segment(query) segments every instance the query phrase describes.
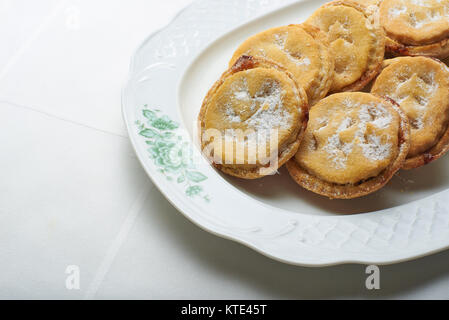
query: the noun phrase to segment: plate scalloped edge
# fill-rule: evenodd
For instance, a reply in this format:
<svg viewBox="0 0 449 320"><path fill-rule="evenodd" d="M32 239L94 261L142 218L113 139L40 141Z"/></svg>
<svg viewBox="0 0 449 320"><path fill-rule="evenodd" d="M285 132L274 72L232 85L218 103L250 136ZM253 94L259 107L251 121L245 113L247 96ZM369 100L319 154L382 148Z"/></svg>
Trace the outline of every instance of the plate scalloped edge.
<svg viewBox="0 0 449 320"><path fill-rule="evenodd" d="M445 200L449 192L445 191L422 200L388 210L359 215L347 216L324 217L295 214L260 203L252 203L250 207L256 206L257 216L241 216L238 220L223 208L230 202L244 207L250 198L240 192L230 192L228 199L218 195L227 186L215 170L210 167L204 159L198 164L194 159L201 156L195 148L188 148L191 142L188 133L183 129L172 92L166 85L176 85L191 60L216 37L232 29L258 12L267 11L266 2L253 0L213 1L200 0L183 9L168 26L149 36L137 50L133 56L129 78L122 92L122 111L130 139L139 160L153 182L169 201L192 222L215 235L241 243L271 258L288 264L319 267L347 263L380 264L391 264L414 259L449 248L449 206ZM198 14L204 17L208 14L219 13L220 20L211 25L207 19L198 19ZM287 8L294 1L276 1L275 5L283 2ZM274 209L277 215L273 219Z"/></svg>

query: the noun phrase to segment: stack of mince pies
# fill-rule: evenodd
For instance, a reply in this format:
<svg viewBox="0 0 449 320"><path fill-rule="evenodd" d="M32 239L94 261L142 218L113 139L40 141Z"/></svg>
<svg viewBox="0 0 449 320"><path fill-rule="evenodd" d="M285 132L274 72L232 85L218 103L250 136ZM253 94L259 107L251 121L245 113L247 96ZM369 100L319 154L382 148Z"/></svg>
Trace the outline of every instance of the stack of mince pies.
<svg viewBox="0 0 449 320"><path fill-rule="evenodd" d="M449 68L445 62L449 63L449 0L354 0L329 2L318 9L303 23L273 28L252 36L240 45L230 59L229 68L213 86L205 98L199 114L199 134L203 153L215 167L227 174L244 179L257 179L273 174L285 164L291 177L303 188L332 199L352 199L370 194L385 186L399 169L416 169L442 157L449 149Z"/></svg>

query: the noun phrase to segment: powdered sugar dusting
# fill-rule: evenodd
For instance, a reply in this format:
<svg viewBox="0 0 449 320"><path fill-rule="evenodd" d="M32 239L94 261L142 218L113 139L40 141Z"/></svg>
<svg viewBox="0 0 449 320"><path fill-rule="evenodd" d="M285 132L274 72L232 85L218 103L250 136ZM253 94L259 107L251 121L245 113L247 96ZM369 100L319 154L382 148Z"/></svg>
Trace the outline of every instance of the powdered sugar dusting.
<svg viewBox="0 0 449 320"><path fill-rule="evenodd" d="M449 6L445 5L441 6L441 1L417 0L409 0L410 3L414 5L419 7L424 8L424 16L417 17L417 15L413 12L410 13L410 22L411 26L417 29L421 28L433 22L444 20L449 18ZM436 1L439 5L435 4Z"/></svg>
<svg viewBox="0 0 449 320"><path fill-rule="evenodd" d="M244 102L249 105L250 111L254 111L254 114L244 121L235 111L229 102L225 107L225 113L227 116L229 121L233 123L240 122L246 123L251 128L257 131L260 130L268 130L276 128L282 128L288 126L292 116L283 108L283 97L285 93L278 82L269 80L263 83L259 91L252 98L249 92L247 80L245 78L239 85L235 84L232 89L233 93L233 98L238 101Z"/></svg>
<svg viewBox="0 0 449 320"><path fill-rule="evenodd" d="M391 18L395 18L407 12L407 8L403 6L399 7L395 7L390 9L389 11L389 15Z"/></svg>
<svg viewBox="0 0 449 320"><path fill-rule="evenodd" d="M436 93L440 85L435 80L436 72L428 72L424 77L415 75L404 81L399 83L396 89L390 96L399 104L413 109L418 116L411 120L412 130L419 130L423 128L425 124L424 119L426 113L428 109L428 105L430 100ZM414 89L418 88L422 90L422 94L412 96L410 90ZM413 78L416 78L416 84L411 82Z"/></svg>
<svg viewBox="0 0 449 320"><path fill-rule="evenodd" d="M365 143L361 144L362 150L363 148L363 153L365 157L371 160L383 160L389 157L391 153L391 147L392 145L390 143L386 144L382 144L381 139L380 137L372 135L370 135Z"/></svg>
<svg viewBox="0 0 449 320"><path fill-rule="evenodd" d="M341 122L336 131L332 136L328 138L327 143L323 149L327 152L329 160L332 161L336 169L345 169L348 158L355 146L360 146L363 153L364 157L371 161L386 160L391 154L391 143L382 143L381 137L371 134L367 134L368 123L380 129L384 129L391 125L393 119L391 115L382 105L371 104L359 105L355 104L349 100L342 101L350 106L348 107L359 107L357 126L354 136L351 142L343 142L340 138L341 133L355 125L355 121L349 117L344 118Z"/></svg>
<svg viewBox="0 0 449 320"><path fill-rule="evenodd" d="M245 102L249 102L251 101L251 97L249 93L247 80L245 77L240 84L236 84L236 83L232 85L233 98L238 101ZM237 123L242 121L240 115L236 114L231 102L228 102L225 106L225 114L228 118L228 121L232 123ZM251 104L251 108L255 108L255 105Z"/></svg>
<svg viewBox="0 0 449 320"><path fill-rule="evenodd" d="M440 0L402 0L401 3L389 9L388 16L391 19L405 19L412 28L417 29L423 28L431 23L448 19L449 17L449 6L442 4Z"/></svg>
<svg viewBox="0 0 449 320"><path fill-rule="evenodd" d="M288 54L289 59L293 61L297 66L310 66L311 64L311 62L309 58L307 57L300 59L293 57L290 53L286 51Z"/></svg>
<svg viewBox="0 0 449 320"><path fill-rule="evenodd" d="M300 55L296 54L295 54L290 51L285 47L288 36L288 33L277 33L275 34L274 35L274 41L277 47L285 53L289 60L298 66L306 67L311 65L311 60L307 57L301 57Z"/></svg>
<svg viewBox="0 0 449 320"><path fill-rule="evenodd" d="M288 34L286 33L277 33L273 35L275 36L274 37L275 43L281 50L284 50Z"/></svg>
<svg viewBox="0 0 449 320"><path fill-rule="evenodd" d="M324 149L327 153L330 160L332 160L336 169L344 169L346 166L347 156L352 152L353 144L351 143L343 143L340 138L340 133L345 130L349 128L352 122L351 118L347 117L342 121L337 130L335 134L328 138L327 143Z"/></svg>
<svg viewBox="0 0 449 320"><path fill-rule="evenodd" d="M364 126L369 122L370 122L377 127L381 129L385 129L391 124L392 120L392 116L382 105L378 104L378 105L371 104L369 105L362 105L359 115L359 118Z"/></svg>
<svg viewBox="0 0 449 320"><path fill-rule="evenodd" d="M244 82L244 87L242 87L235 91L234 94L235 99L242 101L249 101L251 98L248 90L248 86L246 80L246 78Z"/></svg>
<svg viewBox="0 0 449 320"><path fill-rule="evenodd" d="M432 6L432 2L436 2L431 0L406 0L406 2L409 2L414 5L422 7L426 7L431 8ZM439 3L441 2L439 0L435 1Z"/></svg>
<svg viewBox="0 0 449 320"><path fill-rule="evenodd" d="M327 127L328 121L329 123L329 118L325 117L320 117L322 118L317 118L316 121L319 125L321 127L317 130L320 130L324 128L326 125Z"/></svg>
<svg viewBox="0 0 449 320"><path fill-rule="evenodd" d="M240 116L236 114L231 105L229 103L225 105L225 114L228 118L228 121L232 123L237 123L241 121L241 120Z"/></svg>
<svg viewBox="0 0 449 320"><path fill-rule="evenodd" d="M256 95L253 101L260 106L254 115L247 120L246 123L257 130L268 130L287 126L291 119L291 115L284 109L282 100L283 94L281 87L277 82L268 81L264 83L261 89Z"/></svg>
<svg viewBox="0 0 449 320"><path fill-rule="evenodd" d="M390 155L392 146L390 143L384 144L381 143L381 138L373 134L366 135L368 123L370 123L382 129L388 128L392 121L392 115L381 105L371 105L362 105L359 115L360 122L359 125L359 130L356 134L360 141L360 147L361 145L365 157L370 160L378 161L387 159Z"/></svg>

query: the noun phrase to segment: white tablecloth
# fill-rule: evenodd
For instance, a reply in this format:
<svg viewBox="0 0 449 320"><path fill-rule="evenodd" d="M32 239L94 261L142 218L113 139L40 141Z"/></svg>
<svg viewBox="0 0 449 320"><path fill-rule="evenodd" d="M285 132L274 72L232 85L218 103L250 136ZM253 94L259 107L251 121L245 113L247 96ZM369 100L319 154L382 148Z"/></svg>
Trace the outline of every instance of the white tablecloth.
<svg viewBox="0 0 449 320"><path fill-rule="evenodd" d="M290 266L273 261L245 247L209 234L189 222L169 204L153 185L140 166L128 141L121 115L120 94L127 75L130 58L134 50L147 35L166 24L189 1L121 0L39 0L1 0L0 6L0 131L0 298L49 298L72 299L136 298L140 299L187 298L231 299L330 298L449 298L449 252L416 261L381 268L381 291L368 291L365 287L365 266L351 265L314 269ZM68 266L76 266L80 272L80 288L69 290L66 286Z"/></svg>

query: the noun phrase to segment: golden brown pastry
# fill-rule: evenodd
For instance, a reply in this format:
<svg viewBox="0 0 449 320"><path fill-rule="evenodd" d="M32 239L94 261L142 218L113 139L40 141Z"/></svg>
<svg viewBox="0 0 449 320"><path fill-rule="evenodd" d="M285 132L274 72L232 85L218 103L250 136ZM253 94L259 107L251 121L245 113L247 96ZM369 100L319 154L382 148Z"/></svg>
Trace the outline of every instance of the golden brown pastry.
<svg viewBox="0 0 449 320"><path fill-rule="evenodd" d="M274 61L289 70L293 75L299 86L304 88L308 96L309 104L312 105L322 98L326 96L331 86L333 77L334 61L330 55L328 50L329 44L326 35L317 28L303 24L304 25L292 25L274 28L268 30L251 37L243 43L239 47L234 54L230 62L230 67L243 55L259 56Z"/></svg>
<svg viewBox="0 0 449 320"><path fill-rule="evenodd" d="M334 1L324 5L316 11L306 22L319 28L326 33L329 39L331 52L335 59L335 72L333 84L330 92L353 91L357 91L363 88L377 75L380 70L384 56L385 48L385 34L379 23L378 14L369 11L366 6L356 2L348 1Z"/></svg>
<svg viewBox="0 0 449 320"><path fill-rule="evenodd" d="M380 18L381 24L385 30L387 35L387 51L397 55L409 55L413 56L420 55L442 58L449 56L449 0L383 0L379 7Z"/></svg>
<svg viewBox="0 0 449 320"><path fill-rule="evenodd" d="M307 96L304 90L297 85L292 74L281 66L269 60L247 56L242 56L237 61L215 84L205 98L199 116L199 129L203 153L216 167L225 173L234 176L247 179L255 179L273 173L296 153L306 127L308 111ZM275 144L271 143L274 137Z"/></svg>
<svg viewBox="0 0 449 320"><path fill-rule="evenodd" d="M439 158L449 150L449 68L441 62L435 59L424 57L400 57L395 59L385 60L384 69L376 80L372 88L372 93L388 97L396 101L408 116L411 128L411 147L404 168L409 169L419 167Z"/></svg>
<svg viewBox="0 0 449 320"><path fill-rule="evenodd" d="M329 96L318 103L310 110L309 121L305 136L298 152L287 164L288 171L294 180L303 187L318 194L337 199L351 199L369 194L383 187L402 166L408 153L410 141L409 126L407 118L403 111L393 102L370 94L357 92L358 93L340 93Z"/></svg>

